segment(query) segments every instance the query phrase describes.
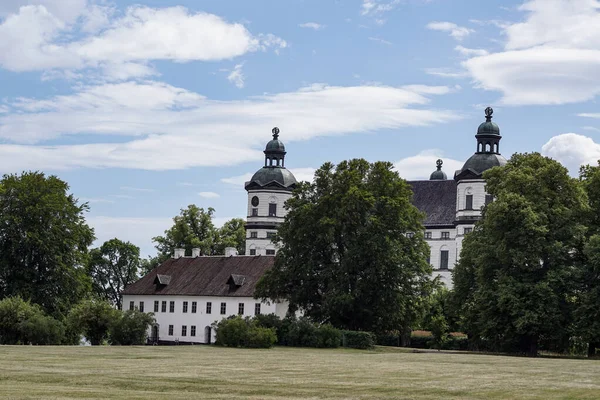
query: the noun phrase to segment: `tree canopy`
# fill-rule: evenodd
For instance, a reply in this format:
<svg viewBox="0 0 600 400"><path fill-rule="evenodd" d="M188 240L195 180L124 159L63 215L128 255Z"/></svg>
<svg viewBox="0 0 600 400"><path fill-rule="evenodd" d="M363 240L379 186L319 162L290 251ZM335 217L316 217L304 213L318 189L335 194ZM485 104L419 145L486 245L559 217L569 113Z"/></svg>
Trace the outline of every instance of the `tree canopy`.
<svg viewBox="0 0 600 400"><path fill-rule="evenodd" d="M88 210L87 203L80 204L69 191L69 185L55 176L46 176L40 172L27 172L20 175L5 175L0 182L0 297L19 296L41 306L47 312L55 316L65 315L72 304L76 303L89 292L90 281L85 272L84 264L88 247L94 239L94 231L86 224L84 215Z"/></svg>
<svg viewBox="0 0 600 400"><path fill-rule="evenodd" d="M258 284L256 296L265 299L280 299L289 301L291 311L302 309L307 316L318 322L329 322L339 328L377 331L409 328L420 312L423 295L428 295L431 288L431 268L427 261L430 249L424 240L422 221L423 215L411 203L412 192L410 186L393 171L393 164L386 162L369 163L361 158L337 164L326 163L316 171L313 183L301 183L287 202L288 213L274 240L282 242L273 269L267 272Z"/></svg>
<svg viewBox="0 0 600 400"><path fill-rule="evenodd" d="M573 305L573 285L579 251L582 247L585 228L581 221L587 209L586 196L577 180L569 176L566 168L556 161L536 153L528 154L514 154L505 167L497 167L485 172L486 190L496 199L484 209L482 219L464 241L460 260L454 271L454 304L460 308L464 328L473 338L484 338L493 349L520 352L535 356L540 342L560 343L568 338L570 318Z"/></svg>

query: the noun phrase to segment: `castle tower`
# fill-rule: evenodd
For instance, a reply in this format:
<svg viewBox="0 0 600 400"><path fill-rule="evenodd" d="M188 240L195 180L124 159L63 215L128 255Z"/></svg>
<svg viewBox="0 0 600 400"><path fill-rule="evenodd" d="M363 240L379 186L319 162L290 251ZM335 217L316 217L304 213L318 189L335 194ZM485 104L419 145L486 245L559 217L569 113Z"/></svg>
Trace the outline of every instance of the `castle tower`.
<svg viewBox="0 0 600 400"><path fill-rule="evenodd" d="M285 157L286 153L284 144L279 139L279 130L276 126L272 131L273 139L268 142L264 151L265 157L265 165L253 175L250 181L245 183L245 188L248 193L248 208L246 228L246 255L274 255L277 250L276 244L272 243L272 238L275 234L278 227L284 219L286 211L283 206L286 200L291 197L291 193L296 186L297 182L293 174L285 168Z"/></svg>

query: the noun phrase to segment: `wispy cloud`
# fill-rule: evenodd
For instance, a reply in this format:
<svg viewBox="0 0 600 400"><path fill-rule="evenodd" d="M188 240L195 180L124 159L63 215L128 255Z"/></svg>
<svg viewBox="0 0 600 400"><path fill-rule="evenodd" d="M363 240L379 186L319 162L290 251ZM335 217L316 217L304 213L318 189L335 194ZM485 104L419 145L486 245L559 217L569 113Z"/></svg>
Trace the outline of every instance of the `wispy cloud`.
<svg viewBox="0 0 600 400"><path fill-rule="evenodd" d="M378 42L387 45L393 45L393 43L389 41L376 37L369 37L368 39L372 41Z"/></svg>
<svg viewBox="0 0 600 400"><path fill-rule="evenodd" d="M363 0L361 7L361 15L379 15L391 11L398 6L401 0Z"/></svg>
<svg viewBox="0 0 600 400"><path fill-rule="evenodd" d="M463 27L451 22L431 22L425 26L429 29L439 31L447 32L455 39L460 41L475 31L469 28Z"/></svg>
<svg viewBox="0 0 600 400"><path fill-rule="evenodd" d="M312 22L306 22L308 23L303 23L298 25L299 27L311 29L316 30L316 31L324 29L327 26L318 23Z"/></svg>
<svg viewBox="0 0 600 400"><path fill-rule="evenodd" d="M142 188L133 187L127 186L121 186L120 188L121 190L139 192L145 192L147 193L156 191L154 189Z"/></svg>
<svg viewBox="0 0 600 400"><path fill-rule="evenodd" d="M489 54L488 50L482 49L477 49L467 48L460 45L459 45L455 47L456 52L457 51L462 55L467 57L480 56L484 56Z"/></svg>
<svg viewBox="0 0 600 400"><path fill-rule="evenodd" d="M245 78L244 74L242 70L243 66L243 63L239 64L237 64L228 76L227 79L232 83L238 88L242 89L245 85Z"/></svg>
<svg viewBox="0 0 600 400"><path fill-rule="evenodd" d="M201 192L197 194L200 196L200 197L210 199L218 198L221 196L217 193L213 192Z"/></svg>

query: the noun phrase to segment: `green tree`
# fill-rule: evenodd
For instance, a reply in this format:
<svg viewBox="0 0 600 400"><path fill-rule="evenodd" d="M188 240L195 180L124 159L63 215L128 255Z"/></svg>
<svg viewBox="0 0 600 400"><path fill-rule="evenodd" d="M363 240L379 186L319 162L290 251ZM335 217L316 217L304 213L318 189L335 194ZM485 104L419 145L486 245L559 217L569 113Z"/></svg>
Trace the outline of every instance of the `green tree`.
<svg viewBox="0 0 600 400"><path fill-rule="evenodd" d="M121 298L121 293L124 288L135 281L138 277L141 262L139 254L139 248L129 242L124 242L116 238L105 242L101 247L90 251L89 259L87 265L87 270L92 279L92 287L94 291L100 298L108 301L115 305L118 309L122 309Z"/></svg>
<svg viewBox="0 0 600 400"><path fill-rule="evenodd" d="M235 247L239 254L245 254L245 243L246 239L245 222L242 218L234 218L224 223L222 227L218 229L218 238L216 248L216 254L224 254L226 247Z"/></svg>
<svg viewBox="0 0 600 400"><path fill-rule="evenodd" d="M67 318L69 328L72 332L76 332L83 335L93 345L101 345L108 337L109 330L117 322L120 312L114 308L111 304L103 300L91 299L83 301L72 308Z"/></svg>
<svg viewBox="0 0 600 400"><path fill-rule="evenodd" d="M180 215L173 218L174 225L166 231L164 236L160 236L153 238L156 248L159 252L159 256L165 259L171 256L176 248L184 248L187 254L191 254L192 248L200 248L201 255L214 255L217 242L218 233L212 221L214 209L209 207L207 211L194 205L190 205L185 209L181 209Z"/></svg>
<svg viewBox="0 0 600 400"><path fill-rule="evenodd" d="M64 325L60 322L49 316L45 315L40 306L23 300L19 297L9 297L0 301L0 344L61 344L64 338L65 332Z"/></svg>
<svg viewBox="0 0 600 400"><path fill-rule="evenodd" d="M380 331L399 329L404 332L412 327L422 310L423 304L422 298L431 292L431 268L428 263L429 248L424 239L422 222L423 216L411 203L412 192L409 185L394 172L392 164L385 162L370 163L360 158L337 164L325 163L315 174L314 183L301 183L287 202L288 213L278 232L277 240L283 242L276 258L274 268L267 272L258 284L256 296L265 299L284 299L290 301L290 310L302 309L306 315L316 322L328 322L337 328Z"/></svg>
<svg viewBox="0 0 600 400"><path fill-rule="evenodd" d="M515 154L505 166L485 171L486 189L496 200L484 208L483 217L473 232L465 238L460 260L454 272L455 304L461 304L461 314L465 329L472 337L485 339L492 348L498 350L520 352L533 356L537 354L540 342L556 344L564 343L568 339L573 300L573 278L579 250L582 246L584 229L580 221L586 210L586 196L577 180L570 177L566 168L554 160L534 154Z"/></svg>
<svg viewBox="0 0 600 400"><path fill-rule="evenodd" d="M84 213L88 211L88 203L78 204L77 199L69 191L69 185L55 176L46 176L39 172L27 172L20 175L5 175L0 183L0 298L11 296L20 296L42 306L45 311L55 316L65 315L71 305L79 301L89 292L90 282L83 267L88 247L94 239L93 229L85 223Z"/></svg>
<svg viewBox="0 0 600 400"><path fill-rule="evenodd" d="M145 313L135 309L125 311L119 314L110 328L110 340L111 344L124 345L142 345L146 343L149 327L155 323L155 319L152 313Z"/></svg>

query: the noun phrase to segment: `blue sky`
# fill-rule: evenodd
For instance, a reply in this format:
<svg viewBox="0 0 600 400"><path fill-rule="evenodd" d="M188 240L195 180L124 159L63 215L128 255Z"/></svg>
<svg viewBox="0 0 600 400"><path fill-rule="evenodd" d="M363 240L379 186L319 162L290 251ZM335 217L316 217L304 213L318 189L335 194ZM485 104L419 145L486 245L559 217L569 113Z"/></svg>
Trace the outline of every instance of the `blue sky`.
<svg viewBox="0 0 600 400"><path fill-rule="evenodd" d="M581 164L600 160L600 114L595 100L600 90L600 5L597 0L461 0L343 0L228 1L172 0L120 1L98 0L1 0L0 7L0 167L2 174L39 169L68 181L75 196L90 203L89 223L95 228L99 243L116 236L140 246L143 255L154 254L151 237L161 234L181 208L191 204L216 208L216 223L245 214L246 196L242 182L262 165L262 152L273 126L278 126L288 151L286 165L301 179L310 179L313 170L326 161L336 162L355 157L394 162L400 174L407 179L426 179L440 157L449 176L475 151L474 132L484 118L483 109L490 104L503 135L500 151L508 158L514 152L539 151L564 163L574 175Z"/></svg>

